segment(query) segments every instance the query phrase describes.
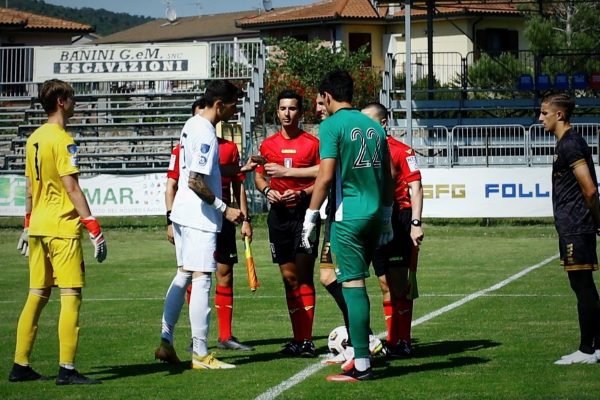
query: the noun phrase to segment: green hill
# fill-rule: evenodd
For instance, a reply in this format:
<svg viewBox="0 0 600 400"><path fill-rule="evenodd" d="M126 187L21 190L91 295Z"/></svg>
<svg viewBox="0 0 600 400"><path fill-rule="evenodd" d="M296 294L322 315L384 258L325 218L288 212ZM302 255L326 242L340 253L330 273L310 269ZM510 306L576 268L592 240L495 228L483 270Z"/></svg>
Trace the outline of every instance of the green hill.
<svg viewBox="0 0 600 400"><path fill-rule="evenodd" d="M42 0L9 0L8 7L12 9L16 9L42 15L59 18L92 25L95 29L95 33L104 36L136 26L154 19L150 17L132 15L125 13L116 13L104 9L80 8L65 7L46 3ZM0 6L4 6L4 2L0 2Z"/></svg>

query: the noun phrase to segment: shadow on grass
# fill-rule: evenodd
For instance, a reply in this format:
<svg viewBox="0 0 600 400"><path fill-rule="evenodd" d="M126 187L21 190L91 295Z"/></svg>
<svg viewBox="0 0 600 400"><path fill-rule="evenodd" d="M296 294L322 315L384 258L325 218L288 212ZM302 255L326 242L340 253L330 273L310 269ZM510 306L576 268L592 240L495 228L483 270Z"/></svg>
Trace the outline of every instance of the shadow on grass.
<svg viewBox="0 0 600 400"><path fill-rule="evenodd" d="M221 350L216 348L215 349L218 353L217 357L221 360L233 363L238 366L246 364L261 362L267 362L282 359L298 359L298 357L290 357L279 354L280 348L278 348L274 351L267 352L261 351L261 346L272 346L278 344L284 345L291 340L288 338L279 338L275 339L269 339L250 341L244 341L244 343L255 347L255 351L250 352L240 351ZM317 356L321 354L327 354L329 351L326 345L315 348ZM313 341L319 340L327 338L327 336L314 336ZM313 358L303 358L306 360L315 360L319 357Z"/></svg>
<svg viewBox="0 0 600 400"><path fill-rule="evenodd" d="M467 351L476 351L499 346L501 343L489 340L465 340L445 341L426 343L419 343L419 341L413 339L413 346L414 354L412 358L427 358L435 356L441 356L460 353Z"/></svg>
<svg viewBox="0 0 600 400"><path fill-rule="evenodd" d="M413 373L417 373L431 371L451 369L472 365L486 363L490 361L489 359L478 357L472 357L467 356L463 357L451 357L447 360L428 363L417 365L411 365L389 366L389 365L382 369L377 369L375 373L378 380L388 378L396 378L399 376L407 375Z"/></svg>
<svg viewBox="0 0 600 400"><path fill-rule="evenodd" d="M401 360L399 359L394 360L386 359L379 362L375 361L378 378L396 377L413 373L429 371L449 369L471 365L487 363L491 360L487 358L463 355L451 357L443 361L437 361L415 365L390 365ZM429 343L421 343L417 340L413 340L413 345L414 355L409 359L403 359L406 361L418 359L422 360L428 358L455 355L466 352L482 350L499 346L501 343L489 340L466 340L444 341Z"/></svg>
<svg viewBox="0 0 600 400"><path fill-rule="evenodd" d="M169 375L177 375L181 374L185 371L190 370L191 353L179 354L182 360L179 364L172 364L162 363L153 360L143 364L135 364L104 366L94 367L93 375L100 375L102 380L107 381L129 377L139 376L165 372ZM260 346L269 346L286 343L291 339L284 338L268 339L243 342L244 343L258 348L252 352L219 349L215 347L211 348L209 352L215 351L219 360L235 364L237 366L262 362L268 362L278 359L293 358L280 355L278 349L273 352L260 352ZM316 349L316 354L321 354L327 352L327 346L323 346ZM314 340L326 338L326 336L315 336ZM315 360L318 358L307 358L304 360Z"/></svg>
<svg viewBox="0 0 600 400"><path fill-rule="evenodd" d="M108 381L127 377L131 377L154 374L156 373L165 372L169 375L177 375L181 374L185 371L190 369L190 361L182 361L177 364L173 364L161 363L156 361L140 364L132 364L94 367L93 375L102 375L101 380Z"/></svg>

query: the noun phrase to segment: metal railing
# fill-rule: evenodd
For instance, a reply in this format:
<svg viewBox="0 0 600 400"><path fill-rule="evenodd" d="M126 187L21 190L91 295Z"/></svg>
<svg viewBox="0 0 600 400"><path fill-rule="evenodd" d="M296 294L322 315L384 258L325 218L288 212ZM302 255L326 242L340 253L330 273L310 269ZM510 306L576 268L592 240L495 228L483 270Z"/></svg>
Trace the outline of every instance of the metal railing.
<svg viewBox="0 0 600 400"><path fill-rule="evenodd" d="M235 79L246 80L251 79L253 70L264 49L263 43L259 40L209 42L210 75L208 79ZM0 47L0 98L21 98L34 97L38 95L38 85L42 82L35 82L33 71L36 54L36 46L30 47ZM179 80L134 80L107 82L98 82L94 81L73 83L76 93L81 95L116 94L165 94L199 92L203 88L205 77L199 79Z"/></svg>
<svg viewBox="0 0 600 400"><path fill-rule="evenodd" d="M434 167L455 167L490 166L499 167L551 165L553 161L554 149L556 142L554 135L545 131L542 125L537 124L527 127L520 125L457 125L450 130L445 126L423 127L413 127L412 132L407 134L406 129L395 127L388 131L391 135L412 147L416 152L419 165L423 168ZM579 132L590 146L594 163L598 164L600 160L600 123L579 124L575 123L572 127Z"/></svg>

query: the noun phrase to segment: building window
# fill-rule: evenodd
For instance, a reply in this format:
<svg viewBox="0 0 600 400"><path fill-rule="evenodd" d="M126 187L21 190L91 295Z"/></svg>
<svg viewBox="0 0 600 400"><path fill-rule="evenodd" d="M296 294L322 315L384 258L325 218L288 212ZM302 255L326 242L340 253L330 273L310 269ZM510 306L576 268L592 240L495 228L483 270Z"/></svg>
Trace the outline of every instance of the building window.
<svg viewBox="0 0 600 400"><path fill-rule="evenodd" d="M367 52L371 53L371 33L349 33L349 39L348 48L351 53L359 50L362 46L366 45ZM371 66L371 60L368 60L365 66Z"/></svg>
<svg viewBox="0 0 600 400"><path fill-rule="evenodd" d="M494 56L504 53L512 53L516 55L518 51L518 31L514 30L489 28L487 29L477 30L476 37L476 51L487 53Z"/></svg>
<svg viewBox="0 0 600 400"><path fill-rule="evenodd" d="M291 35L292 38L298 41L304 42L308 42L308 35L306 34L295 34Z"/></svg>

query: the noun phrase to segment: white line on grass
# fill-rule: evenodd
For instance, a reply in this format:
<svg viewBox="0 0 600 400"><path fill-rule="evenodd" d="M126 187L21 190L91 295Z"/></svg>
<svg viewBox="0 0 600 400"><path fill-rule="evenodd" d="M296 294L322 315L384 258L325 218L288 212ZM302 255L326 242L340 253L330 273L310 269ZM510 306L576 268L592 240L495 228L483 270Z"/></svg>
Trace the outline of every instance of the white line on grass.
<svg viewBox="0 0 600 400"><path fill-rule="evenodd" d="M488 288L470 294L459 300L448 305L423 316L412 322L413 327L426 322L438 316L461 306L469 302L501 288L531 272L541 267L558 258L558 253L538 263L529 267L506 279ZM286 390L301 382L313 374L327 367L319 362L306 368L280 384L269 389L265 392L257 397L256 400L270 400L275 398Z"/></svg>

